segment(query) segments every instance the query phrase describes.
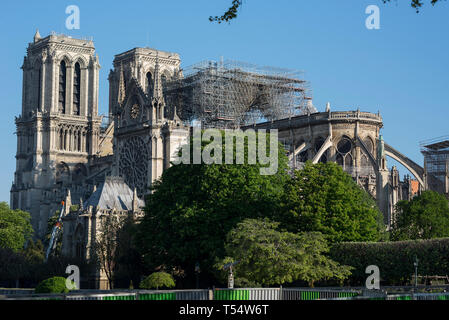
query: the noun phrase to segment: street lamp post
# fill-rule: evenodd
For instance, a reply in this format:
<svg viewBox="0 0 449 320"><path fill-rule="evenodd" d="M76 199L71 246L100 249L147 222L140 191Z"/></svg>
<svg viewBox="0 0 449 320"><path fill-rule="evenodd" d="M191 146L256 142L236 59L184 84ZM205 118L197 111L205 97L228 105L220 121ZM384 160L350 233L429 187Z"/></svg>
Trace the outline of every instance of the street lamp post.
<svg viewBox="0 0 449 320"><path fill-rule="evenodd" d="M199 279L200 267L199 262L196 262L195 266L196 282L196 289L199 289Z"/></svg>
<svg viewBox="0 0 449 320"><path fill-rule="evenodd" d="M418 259L416 255L415 257L414 265L415 269L415 290L417 287L418 283L417 278L418 274L417 273L419 260Z"/></svg>

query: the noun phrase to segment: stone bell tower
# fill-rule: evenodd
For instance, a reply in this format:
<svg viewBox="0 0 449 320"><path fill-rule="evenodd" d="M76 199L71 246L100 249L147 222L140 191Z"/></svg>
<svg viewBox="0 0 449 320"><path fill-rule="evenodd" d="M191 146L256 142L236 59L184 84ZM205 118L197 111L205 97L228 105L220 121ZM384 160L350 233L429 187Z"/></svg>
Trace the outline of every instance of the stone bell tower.
<svg viewBox="0 0 449 320"><path fill-rule="evenodd" d="M32 42L28 46L22 67L23 75L22 112L15 120L17 131L16 171L11 191L11 207L31 212L33 228L37 237L45 235L48 217L53 214L55 209L66 194L64 188L77 179L88 174L88 163L97 150L101 119L98 115L98 73L100 66L93 42L89 40L74 39L68 36L52 34L43 39L37 31Z"/></svg>
<svg viewBox="0 0 449 320"><path fill-rule="evenodd" d="M136 188L139 198L148 193L148 187L161 176L163 170L169 167L173 156L181 145L186 143L189 131L176 114L175 106L166 104L163 91L167 82L182 76L180 69L180 59L178 54L147 48L135 48L121 54L116 55L113 63L114 67L109 76L110 89L109 114L114 120L114 165L113 174L122 177L127 185L133 189Z"/></svg>

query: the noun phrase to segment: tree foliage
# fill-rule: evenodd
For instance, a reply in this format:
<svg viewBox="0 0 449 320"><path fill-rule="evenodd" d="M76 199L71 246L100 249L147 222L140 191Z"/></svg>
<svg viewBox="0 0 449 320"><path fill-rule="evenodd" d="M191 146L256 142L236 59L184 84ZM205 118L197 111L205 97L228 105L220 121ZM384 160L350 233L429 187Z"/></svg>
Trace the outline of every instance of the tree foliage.
<svg viewBox="0 0 449 320"><path fill-rule="evenodd" d="M410 2L411 7L415 8L417 13L418 13L420 8L424 5L425 1L423 0L411 0L411 4ZM441 0L428 0L427 2L431 4L433 7L437 2L441 2ZM384 3L391 2L391 0L382 0L383 2Z"/></svg>
<svg viewBox="0 0 449 320"><path fill-rule="evenodd" d="M151 194L147 198L145 214L139 226L138 235L138 243L146 263L153 269L163 265L168 269L179 266L188 273L194 270L195 263L199 262L204 270L211 270L216 257L224 258L224 244L226 235L237 223L242 221L246 218L269 217L277 212L284 185L288 178L287 167L288 162L283 148L279 145L278 160L278 172L273 175L260 175L260 163L254 164L181 164L175 165L164 171L159 182L155 183ZM225 155L225 143L221 153ZM245 159L247 159L247 148L245 148Z"/></svg>
<svg viewBox="0 0 449 320"><path fill-rule="evenodd" d="M243 3L243 0L232 0L231 6L225 11L223 15L219 16L210 16L208 21L220 23L225 22L229 22L234 19L236 19L240 9ZM424 5L425 1L423 0L410 0L411 2L410 3L411 7L415 8L417 13L418 13L420 8ZM442 1L440 0L428 0L427 2L433 6L437 3ZM391 2L391 0L382 0L383 4Z"/></svg>
<svg viewBox="0 0 449 320"><path fill-rule="evenodd" d="M321 234L312 232L297 234L278 230L279 222L273 222L267 219L247 219L237 225L227 236L226 251L227 257L215 267L222 268L224 263L232 261L237 263L234 267L236 279L248 283L252 282L263 286L276 285L301 280L307 281L312 288L316 281L334 278L342 280L350 275L349 267L340 265L325 256L329 249L325 239Z"/></svg>
<svg viewBox="0 0 449 320"><path fill-rule="evenodd" d="M66 285L66 279L62 277L53 277L48 279L44 280L40 283L38 285L35 289L35 293L68 293L69 291Z"/></svg>
<svg viewBox="0 0 449 320"><path fill-rule="evenodd" d="M0 248L9 248L16 252L23 248L28 239L30 239L33 233L33 229L30 222L31 218L29 213L19 210L11 210L6 202L0 202Z"/></svg>
<svg viewBox="0 0 449 320"><path fill-rule="evenodd" d="M117 257L118 239L119 233L124 223L124 219L112 214L110 215L105 215L100 217L101 220L99 229L95 239L92 244L92 261L94 261L102 268L105 273L109 283L111 290L114 286L114 276L118 255Z"/></svg>
<svg viewBox="0 0 449 320"><path fill-rule="evenodd" d="M396 205L395 211L397 216L396 220L393 224L391 234L391 240L429 239L449 236L449 202L445 196L433 191L428 190L423 192L409 201L405 200L399 201Z"/></svg>
<svg viewBox="0 0 449 320"><path fill-rule="evenodd" d="M171 288L175 287L175 282L172 276L169 274L165 272L156 272L154 273L142 280L139 287L142 289L152 289L167 288Z"/></svg>
<svg viewBox="0 0 449 320"><path fill-rule="evenodd" d="M349 279L351 285L358 286L364 286L367 275L365 272L367 266L372 265L378 266L380 270L381 286L386 285L410 285L412 277L415 271L414 266L415 257L419 258L418 271L418 275L429 276L446 276L449 269L449 238L441 238L443 239L418 240L387 242L367 242L337 243L332 246L330 252L330 256L334 261L354 267L352 274Z"/></svg>
<svg viewBox="0 0 449 320"><path fill-rule="evenodd" d="M143 265L141 255L140 255L136 246L134 237L137 231L138 225L134 218L130 216L125 218L120 229L119 229L117 237L117 246L115 254L115 262L114 275L115 283L121 287L129 286L133 283L139 283L141 276L143 273Z"/></svg>
<svg viewBox="0 0 449 320"><path fill-rule="evenodd" d="M376 241L381 238L383 229L382 216L374 201L369 194L355 183L351 176L344 172L340 166L332 162L314 164L307 162L303 170L297 170L294 177L288 183L284 194L282 216L279 221L289 232L313 231L323 233L330 242L351 241Z"/></svg>

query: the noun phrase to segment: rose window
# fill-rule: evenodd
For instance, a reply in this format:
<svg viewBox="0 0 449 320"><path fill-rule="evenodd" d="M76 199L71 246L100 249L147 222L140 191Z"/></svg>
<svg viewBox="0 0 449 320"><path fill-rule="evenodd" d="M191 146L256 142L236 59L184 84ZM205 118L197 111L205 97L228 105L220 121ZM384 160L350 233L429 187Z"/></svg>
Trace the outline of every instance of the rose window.
<svg viewBox="0 0 449 320"><path fill-rule="evenodd" d="M132 137L125 142L120 149L120 160L119 162L120 174L124 179L128 186L132 189L136 188L140 198L143 195L147 188L148 154L148 149L143 139L139 137Z"/></svg>

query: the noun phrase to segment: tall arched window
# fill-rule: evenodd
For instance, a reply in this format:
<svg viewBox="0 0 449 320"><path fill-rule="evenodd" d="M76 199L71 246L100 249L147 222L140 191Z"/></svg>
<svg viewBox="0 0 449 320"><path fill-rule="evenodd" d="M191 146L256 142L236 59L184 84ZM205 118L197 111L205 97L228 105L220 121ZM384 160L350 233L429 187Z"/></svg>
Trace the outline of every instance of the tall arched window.
<svg viewBox="0 0 449 320"><path fill-rule="evenodd" d="M151 73L149 71L146 75L146 91L148 94L152 94L153 90L153 78Z"/></svg>
<svg viewBox="0 0 449 320"><path fill-rule="evenodd" d="M63 129L60 129L59 138L59 148L60 150L64 150L64 133Z"/></svg>
<svg viewBox="0 0 449 320"><path fill-rule="evenodd" d="M167 80L168 78L166 74L162 74L161 77L161 82L162 90L163 92L166 88L166 86Z"/></svg>
<svg viewBox="0 0 449 320"><path fill-rule="evenodd" d="M60 62L59 79L59 103L58 108L59 106L59 112L65 114L66 110L66 64L64 60Z"/></svg>
<svg viewBox="0 0 449 320"><path fill-rule="evenodd" d="M41 111L42 111L41 97L42 83L42 66L39 67L38 76L38 88L37 99L38 110Z"/></svg>
<svg viewBox="0 0 449 320"><path fill-rule="evenodd" d="M74 73L73 86L73 114L76 115L80 115L80 93L81 73L80 66L78 62L75 65Z"/></svg>

